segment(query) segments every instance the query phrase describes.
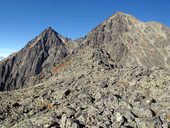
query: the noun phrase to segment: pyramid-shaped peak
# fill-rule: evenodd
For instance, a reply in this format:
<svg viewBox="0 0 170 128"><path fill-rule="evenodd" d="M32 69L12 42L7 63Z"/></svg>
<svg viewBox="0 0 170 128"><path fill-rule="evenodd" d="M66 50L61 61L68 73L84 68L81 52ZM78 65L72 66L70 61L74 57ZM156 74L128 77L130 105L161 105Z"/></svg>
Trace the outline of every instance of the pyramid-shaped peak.
<svg viewBox="0 0 170 128"><path fill-rule="evenodd" d="M44 34L46 35L47 34L53 34L51 33L59 34L51 27L49 27L45 29L41 34L45 35Z"/></svg>
<svg viewBox="0 0 170 128"><path fill-rule="evenodd" d="M52 45L53 43L57 44L61 44L62 42L61 38L63 37L58 33L51 27L49 27L47 28L36 37L30 42L28 43L29 47L29 48L33 48L36 44L40 44L40 45L44 44L44 45L48 44L49 46L50 42Z"/></svg>
<svg viewBox="0 0 170 128"><path fill-rule="evenodd" d="M47 38L51 39L58 38L58 39L62 37L64 36L62 36L51 27L47 27L49 28L46 28L43 32L39 34L38 38L44 38L42 39L46 38L47 40Z"/></svg>
<svg viewBox="0 0 170 128"><path fill-rule="evenodd" d="M50 25L49 27L44 30L48 31L55 31Z"/></svg>
<svg viewBox="0 0 170 128"><path fill-rule="evenodd" d="M50 26L46 29L50 30L53 30L51 26Z"/></svg>

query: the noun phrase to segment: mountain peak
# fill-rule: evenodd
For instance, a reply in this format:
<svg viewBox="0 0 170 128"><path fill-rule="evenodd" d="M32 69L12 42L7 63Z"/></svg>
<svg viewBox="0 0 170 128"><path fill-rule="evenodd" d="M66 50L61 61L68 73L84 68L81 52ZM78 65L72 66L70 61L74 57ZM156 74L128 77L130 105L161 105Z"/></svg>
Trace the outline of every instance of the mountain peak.
<svg viewBox="0 0 170 128"><path fill-rule="evenodd" d="M44 30L48 31L55 31L50 25L49 27Z"/></svg>
<svg viewBox="0 0 170 128"><path fill-rule="evenodd" d="M138 21L135 17L125 13L121 12L116 12L118 13L115 13L107 19L104 23L105 24L111 22L113 21L111 20L118 21L120 22L121 21L125 23L128 21L131 21L133 23Z"/></svg>
<svg viewBox="0 0 170 128"><path fill-rule="evenodd" d="M118 13L114 13L110 18L117 17L124 18L122 17L131 18L136 18L134 16L121 12L116 12Z"/></svg>
<svg viewBox="0 0 170 128"><path fill-rule="evenodd" d="M39 45L46 44L50 44L48 43L54 44L52 43L57 44L61 44L62 40L61 42L61 38L62 36L53 29L51 28L53 27L49 27L47 28L42 32L32 41L28 44L30 48L32 48L37 44L41 44Z"/></svg>
<svg viewBox="0 0 170 128"><path fill-rule="evenodd" d="M51 30L52 28L50 25L47 29Z"/></svg>
<svg viewBox="0 0 170 128"><path fill-rule="evenodd" d="M116 15L125 16L129 15L128 14L121 12L117 12L113 14L113 16Z"/></svg>
<svg viewBox="0 0 170 128"><path fill-rule="evenodd" d="M45 29L40 35L44 35L42 36L49 34L51 35L52 33L57 34L59 34L51 27L49 27Z"/></svg>

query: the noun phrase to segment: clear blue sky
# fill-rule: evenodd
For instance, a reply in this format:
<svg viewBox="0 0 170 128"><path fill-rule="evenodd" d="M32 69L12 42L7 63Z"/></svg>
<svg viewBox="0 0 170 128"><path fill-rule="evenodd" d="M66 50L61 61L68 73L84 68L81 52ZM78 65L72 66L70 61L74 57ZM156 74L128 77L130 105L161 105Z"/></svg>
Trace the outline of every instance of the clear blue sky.
<svg viewBox="0 0 170 128"><path fill-rule="evenodd" d="M13 52L22 48L28 41L32 39L46 28L50 26L58 32L63 35L70 38L75 39L82 36L86 35L92 29L110 16L114 13L120 11L133 15L140 20L145 21L156 21L161 22L166 25L170 27L170 15L169 17L170 9L170 0L0 0L0 56L6 56Z"/></svg>

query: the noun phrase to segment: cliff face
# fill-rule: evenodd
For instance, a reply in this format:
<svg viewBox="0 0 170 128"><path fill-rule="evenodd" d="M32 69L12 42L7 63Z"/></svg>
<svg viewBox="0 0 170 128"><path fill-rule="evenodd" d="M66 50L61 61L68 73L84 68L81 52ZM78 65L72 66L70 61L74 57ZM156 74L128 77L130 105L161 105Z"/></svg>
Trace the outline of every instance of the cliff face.
<svg viewBox="0 0 170 128"><path fill-rule="evenodd" d="M43 72L48 72L49 69L59 62L68 55L68 51L65 45L61 39L61 36L56 32L50 28L48 28L38 36L27 44L23 49L16 53L15 53L4 60L0 62L0 89L1 91L6 90L10 90L23 87L28 85L36 81L36 76Z"/></svg>

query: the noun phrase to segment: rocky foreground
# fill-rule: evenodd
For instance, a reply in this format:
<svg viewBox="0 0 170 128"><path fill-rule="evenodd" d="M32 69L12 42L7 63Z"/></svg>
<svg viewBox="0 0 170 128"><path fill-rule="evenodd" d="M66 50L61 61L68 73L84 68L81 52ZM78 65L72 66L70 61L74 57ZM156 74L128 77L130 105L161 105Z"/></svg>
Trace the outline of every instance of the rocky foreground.
<svg viewBox="0 0 170 128"><path fill-rule="evenodd" d="M105 64L97 63L95 59L103 58L100 52L93 49L85 49L78 54L70 59L69 66L67 61L62 63L67 65L58 68L56 75L46 79L47 81L29 88L0 93L0 126L6 128L10 127L19 128L86 128L140 128L166 128L170 127L170 74L162 69L149 69L137 66L118 68L111 67ZM83 55L83 52L88 53Z"/></svg>
<svg viewBox="0 0 170 128"><path fill-rule="evenodd" d="M60 35L51 28L47 29L34 39L27 44L24 48L5 59L0 62L0 127L3 128L170 128L170 38L170 29L159 23L153 22L144 23L129 15L121 13L116 13L94 29L85 37L74 41Z"/></svg>

